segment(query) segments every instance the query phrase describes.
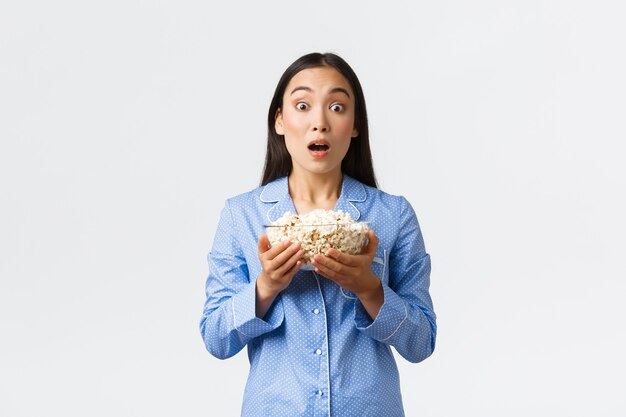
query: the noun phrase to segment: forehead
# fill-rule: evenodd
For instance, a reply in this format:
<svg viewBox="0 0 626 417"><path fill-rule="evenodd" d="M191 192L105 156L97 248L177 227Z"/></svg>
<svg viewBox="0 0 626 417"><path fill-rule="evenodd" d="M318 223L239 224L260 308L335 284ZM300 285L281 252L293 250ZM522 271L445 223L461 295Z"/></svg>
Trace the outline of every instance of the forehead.
<svg viewBox="0 0 626 417"><path fill-rule="evenodd" d="M294 75L288 84L285 92L285 96L290 95L293 89L299 87L308 87L315 93L325 93L337 87L345 88L349 92L351 97L354 97L352 89L347 79L337 70L331 67L316 67L302 70Z"/></svg>

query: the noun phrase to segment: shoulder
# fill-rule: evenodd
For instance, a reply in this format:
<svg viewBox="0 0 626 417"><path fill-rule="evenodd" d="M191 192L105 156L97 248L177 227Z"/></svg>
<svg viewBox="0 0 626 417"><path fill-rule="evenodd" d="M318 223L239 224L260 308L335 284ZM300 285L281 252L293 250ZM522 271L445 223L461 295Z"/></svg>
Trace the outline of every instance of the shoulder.
<svg viewBox="0 0 626 417"><path fill-rule="evenodd" d="M414 212L408 200L403 195L395 195L384 191L374 187L369 186L355 180L351 180L352 183L350 189L352 190L350 202L357 210L360 214L359 218L363 221L368 221L377 233L385 235L389 237L393 240L393 236L397 235L401 229L410 223L410 219L414 217Z"/></svg>
<svg viewBox="0 0 626 417"><path fill-rule="evenodd" d="M396 213L394 214L404 213L412 210L411 204L409 202L403 195L397 195L386 192L380 189L363 184L368 200L374 205L385 211Z"/></svg>
<svg viewBox="0 0 626 417"><path fill-rule="evenodd" d="M235 195L227 199L225 205L235 218L239 217L249 219L267 211L267 209L277 202L285 199L285 194L288 194L287 181L286 177L282 177L273 181L255 188L243 193Z"/></svg>
<svg viewBox="0 0 626 417"><path fill-rule="evenodd" d="M226 199L228 205L234 206L238 206L244 204L244 205L248 203L258 201L260 197L263 190L263 187L260 186L253 189L230 197Z"/></svg>
<svg viewBox="0 0 626 417"><path fill-rule="evenodd" d="M281 177L263 185L259 186L246 192L230 197L227 201L232 204L239 204L253 202L275 202L283 198L285 193L288 193L287 182L287 177Z"/></svg>
<svg viewBox="0 0 626 417"><path fill-rule="evenodd" d="M355 202L371 202L395 204L402 204L407 201L404 197L390 194L382 190L365 184L354 178L344 174L344 181L343 190L346 194L347 200Z"/></svg>
<svg viewBox="0 0 626 417"><path fill-rule="evenodd" d="M223 209L231 218L233 222L237 223L242 221L242 219L248 217L250 213L253 213L257 211L260 200L260 196L262 192L262 187L257 187L250 190L230 197L225 200Z"/></svg>

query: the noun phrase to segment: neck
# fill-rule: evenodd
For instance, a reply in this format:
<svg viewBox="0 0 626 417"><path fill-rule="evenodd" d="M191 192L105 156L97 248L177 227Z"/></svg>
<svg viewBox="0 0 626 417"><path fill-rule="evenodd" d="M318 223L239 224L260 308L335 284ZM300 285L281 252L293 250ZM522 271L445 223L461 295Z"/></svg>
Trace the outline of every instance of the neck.
<svg viewBox="0 0 626 417"><path fill-rule="evenodd" d="M289 191L293 201L305 202L314 206L325 207L330 205L332 207L337 201L341 193L343 176L340 170L331 173L323 174L304 173L293 170L288 179Z"/></svg>

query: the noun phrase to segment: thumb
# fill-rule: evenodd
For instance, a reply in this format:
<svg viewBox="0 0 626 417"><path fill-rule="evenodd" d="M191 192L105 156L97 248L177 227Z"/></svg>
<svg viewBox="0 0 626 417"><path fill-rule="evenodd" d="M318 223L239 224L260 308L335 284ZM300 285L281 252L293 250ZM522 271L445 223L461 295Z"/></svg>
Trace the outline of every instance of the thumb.
<svg viewBox="0 0 626 417"><path fill-rule="evenodd" d="M258 250L260 254L261 254L267 251L270 247L270 243L268 238L266 234L262 234L259 236L258 245Z"/></svg>
<svg viewBox="0 0 626 417"><path fill-rule="evenodd" d="M379 238L378 238L375 233L371 228L368 232L367 239L367 245L363 248L362 253L362 254L366 254L371 256L374 257L376 252L377 247L379 242Z"/></svg>

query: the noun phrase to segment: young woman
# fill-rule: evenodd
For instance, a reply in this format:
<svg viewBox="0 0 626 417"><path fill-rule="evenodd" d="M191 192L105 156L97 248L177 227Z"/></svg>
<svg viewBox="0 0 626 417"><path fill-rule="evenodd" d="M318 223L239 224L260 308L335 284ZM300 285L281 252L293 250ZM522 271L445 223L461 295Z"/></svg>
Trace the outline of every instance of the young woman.
<svg viewBox="0 0 626 417"><path fill-rule="evenodd" d="M205 304L200 328L207 350L219 359L228 358L247 346L251 367L244 395L242 416L404 416L398 373L391 346L409 362L420 362L433 353L436 335L436 320L429 291L430 257L426 252L415 212L404 197L390 195L377 189L370 152L365 101L358 78L348 64L337 55L313 53L300 57L285 71L278 84L269 109L267 154L261 186L247 193L228 199L223 209L210 255ZM302 214L318 208L348 212L354 220L371 222L367 243L360 255L349 255L332 249L325 255L316 255L313 260L314 271L301 270L302 251L298 244L288 242L270 247L263 228L288 211Z"/></svg>

